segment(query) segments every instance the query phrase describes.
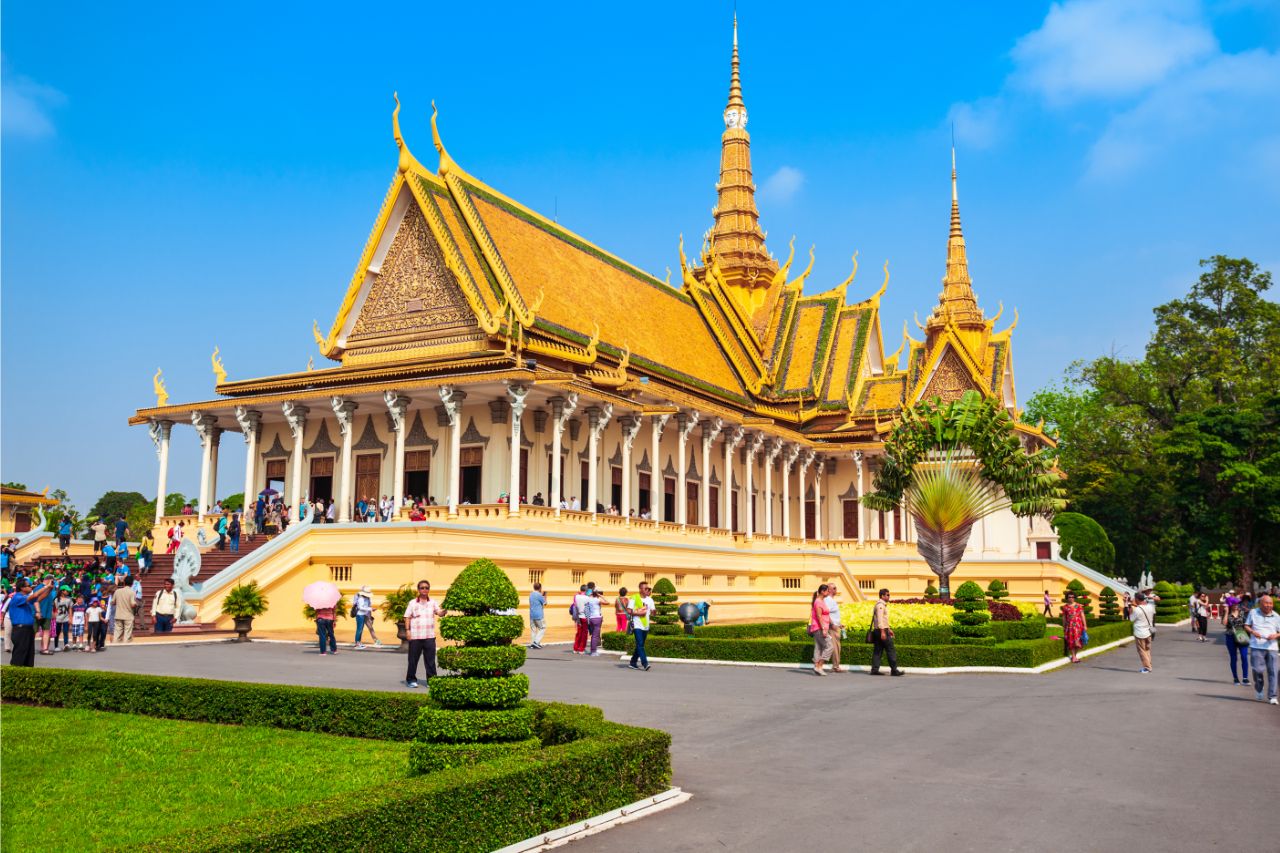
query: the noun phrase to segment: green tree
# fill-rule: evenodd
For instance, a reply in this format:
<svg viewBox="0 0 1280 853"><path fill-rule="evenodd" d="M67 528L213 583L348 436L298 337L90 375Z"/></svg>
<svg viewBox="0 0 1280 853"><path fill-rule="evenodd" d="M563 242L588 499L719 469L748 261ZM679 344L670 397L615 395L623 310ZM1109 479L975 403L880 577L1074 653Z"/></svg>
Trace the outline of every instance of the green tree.
<svg viewBox="0 0 1280 853"><path fill-rule="evenodd" d="M165 515L177 515L181 513L183 508L187 502L185 496L180 493L169 493L165 499Z"/></svg>
<svg viewBox="0 0 1280 853"><path fill-rule="evenodd" d="M45 511L46 521L45 530L53 533L57 532L64 517L71 522L73 536L77 536L85 529L85 524L79 513L71 502L65 490L55 489L50 492L49 497L59 502Z"/></svg>
<svg viewBox="0 0 1280 853"><path fill-rule="evenodd" d="M1280 548L1278 421L1277 389L1280 383L1280 306L1266 297L1273 279L1249 260L1217 255L1201 262L1203 271L1186 296L1155 308L1155 330L1141 360L1126 360L1113 355L1070 367L1065 387L1041 392L1029 402L1028 413L1060 431L1057 455L1068 474L1066 489L1072 510L1090 516L1103 526L1115 547L1118 566L1131 581L1147 566L1161 579L1187 577L1208 586L1234 577L1240 585L1276 575Z"/></svg>
<svg viewBox="0 0 1280 853"><path fill-rule="evenodd" d="M243 493L236 493L222 499L221 503L224 510L232 512L238 512L242 510L244 506L244 497Z"/></svg>
<svg viewBox="0 0 1280 853"><path fill-rule="evenodd" d="M14 489L21 491L27 491L28 487L25 483L11 482L4 482L1 486Z"/></svg>
<svg viewBox="0 0 1280 853"><path fill-rule="evenodd" d="M1028 451L1015 431L1013 420L998 401L969 390L957 401L944 403L936 399L907 409L885 442L885 461L874 480L874 491L861 499L872 510L891 512L904 500L917 528L917 549L938 578L943 598L949 595L949 577L960 560L974 523L989 514L1008 507L1017 516L1050 515L1062 507L1060 474L1051 469L1052 460L1043 447Z"/></svg>
<svg viewBox="0 0 1280 853"><path fill-rule="evenodd" d="M1061 553L1066 556L1098 571L1109 572L1115 567L1115 549L1101 525L1091 518L1079 513L1063 512L1053 516L1052 525L1058 533Z"/></svg>
<svg viewBox="0 0 1280 853"><path fill-rule="evenodd" d="M989 584L987 589L986 596L994 601L1000 601L1008 596L1008 590L1004 582L998 579L993 579Z"/></svg>
<svg viewBox="0 0 1280 853"><path fill-rule="evenodd" d="M137 505L146 503L147 499L141 493L132 492L108 491L98 499L89 512L89 516L107 519L116 519L126 516L130 509Z"/></svg>

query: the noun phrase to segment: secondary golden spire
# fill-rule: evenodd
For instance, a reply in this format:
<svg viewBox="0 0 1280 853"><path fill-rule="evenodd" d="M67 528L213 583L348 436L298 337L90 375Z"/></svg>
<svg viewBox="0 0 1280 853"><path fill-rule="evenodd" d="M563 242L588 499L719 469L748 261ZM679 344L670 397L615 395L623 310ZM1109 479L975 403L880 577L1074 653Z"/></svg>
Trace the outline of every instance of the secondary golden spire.
<svg viewBox="0 0 1280 853"><path fill-rule="evenodd" d="M960 328L981 327L985 324L984 316L977 304L967 266L966 248L962 230L958 202L956 159L954 145L952 149L950 232L948 240L946 270L943 280L943 289L939 296L939 304L935 307L926 324L930 331L953 324Z"/></svg>

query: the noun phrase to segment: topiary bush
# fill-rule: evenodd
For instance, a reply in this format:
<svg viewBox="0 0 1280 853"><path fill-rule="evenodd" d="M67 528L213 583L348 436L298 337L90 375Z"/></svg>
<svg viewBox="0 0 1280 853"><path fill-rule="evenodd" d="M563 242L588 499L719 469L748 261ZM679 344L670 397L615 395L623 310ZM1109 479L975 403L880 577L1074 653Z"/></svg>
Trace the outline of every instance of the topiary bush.
<svg viewBox="0 0 1280 853"><path fill-rule="evenodd" d="M1165 581L1160 581L1155 584L1153 591L1159 600L1156 604L1157 623L1175 623L1182 620L1188 612L1187 599L1191 593L1183 595L1178 587Z"/></svg>
<svg viewBox="0 0 1280 853"><path fill-rule="evenodd" d="M938 588L931 583L929 583L924 592L924 597L928 598L936 597L940 594Z"/></svg>
<svg viewBox="0 0 1280 853"><path fill-rule="evenodd" d="M1074 579L1066 585L1066 590L1075 593L1076 602L1082 606L1086 619L1091 621L1093 617L1092 606L1090 595L1087 589L1079 579Z"/></svg>
<svg viewBox="0 0 1280 853"><path fill-rule="evenodd" d="M1009 596L1008 589L1004 582L998 579L993 579L987 588L986 597L997 602Z"/></svg>
<svg viewBox="0 0 1280 853"><path fill-rule="evenodd" d="M525 629L520 615L497 615L494 611L514 608L519 604L518 594L506 574L493 561L479 558L464 568L447 592L440 606L448 614L440 618L440 634L443 638L461 641L463 645L442 649L437 656L442 668L458 674L430 678L429 685L433 706L421 710L416 737L410 747L409 764L411 773L426 773L539 749L540 742L533 732L533 713L523 704L530 686L526 675L511 673L525 663L525 649L511 644Z"/></svg>
<svg viewBox="0 0 1280 853"><path fill-rule="evenodd" d="M658 579L653 588L652 595L655 605L655 613L651 630L653 635L672 635L681 633L678 612L678 600L677 590L672 581L664 577Z"/></svg>
<svg viewBox="0 0 1280 853"><path fill-rule="evenodd" d="M991 618L982 588L974 581L967 581L955 592L952 635L951 643L957 645L994 645L997 639L992 635L989 623Z"/></svg>
<svg viewBox="0 0 1280 853"><path fill-rule="evenodd" d="M1119 608L1118 601L1118 597L1115 591L1109 587L1104 587L1099 595L1100 607L1100 621L1105 622L1114 622L1122 620L1122 615Z"/></svg>

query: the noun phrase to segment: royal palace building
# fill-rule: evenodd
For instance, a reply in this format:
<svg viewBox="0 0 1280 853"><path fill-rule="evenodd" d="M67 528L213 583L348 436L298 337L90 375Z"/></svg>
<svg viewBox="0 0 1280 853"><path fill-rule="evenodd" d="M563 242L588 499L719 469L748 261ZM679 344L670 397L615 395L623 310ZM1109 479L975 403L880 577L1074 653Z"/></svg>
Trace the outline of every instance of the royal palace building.
<svg viewBox="0 0 1280 853"><path fill-rule="evenodd" d="M218 458L232 432L243 440L245 495L274 487L291 507L319 498L336 504L337 524L303 524L193 587L200 620L218 621L216 605L231 583L252 577L286 591L321 577L385 593L424 574L441 586L476 555L496 558L523 592L540 579L556 603L586 577L610 588L656 575L672 576L685 599L712 599L723 618L800 613L815 583L835 578L855 598L886 584L898 594L920 593L933 577L917 554L905 514L872 512L860 504L880 465L884 438L901 409L930 398L954 399L970 389L1001 401L1029 450L1050 441L1041 428L1018 421L1010 325L980 309L969 274L953 164L942 290L917 335L886 352L879 303L889 284L888 265L865 287L855 273L826 287L809 280L814 258L776 257L767 246L756 203L735 25L713 224L693 257L680 245L678 281L658 279L483 183L451 158L432 115L437 168L427 168L410 150L392 113L399 163L329 331L314 329L320 352L332 366L261 378L230 380L214 354L215 392L209 400L171 404L157 376L157 405L138 410L129 423L148 426L159 455L158 494L165 495L171 430L191 427L201 439L199 508L214 503ZM956 578L1002 578L1016 597L1034 598L1079 576L1095 589L1107 580L1060 556L1049 524L1004 512L978 524ZM423 520L360 525L351 519L357 500L430 501ZM279 624L301 619L287 606Z"/></svg>

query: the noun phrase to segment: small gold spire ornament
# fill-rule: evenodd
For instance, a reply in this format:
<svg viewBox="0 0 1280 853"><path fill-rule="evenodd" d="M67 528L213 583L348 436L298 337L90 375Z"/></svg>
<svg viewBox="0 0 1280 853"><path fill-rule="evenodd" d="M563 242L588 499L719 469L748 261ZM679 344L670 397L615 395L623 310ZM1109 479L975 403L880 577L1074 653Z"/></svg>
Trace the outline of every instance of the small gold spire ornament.
<svg viewBox="0 0 1280 853"><path fill-rule="evenodd" d="M217 380L217 384L222 384L226 382L227 377L227 373L223 364L219 356L221 351L215 344L215 348L211 356L211 360L212 368Z"/></svg>
<svg viewBox="0 0 1280 853"><path fill-rule="evenodd" d="M162 375L162 370L158 368L153 378L153 387L157 398L156 407L164 407L167 403L169 396L164 383Z"/></svg>

